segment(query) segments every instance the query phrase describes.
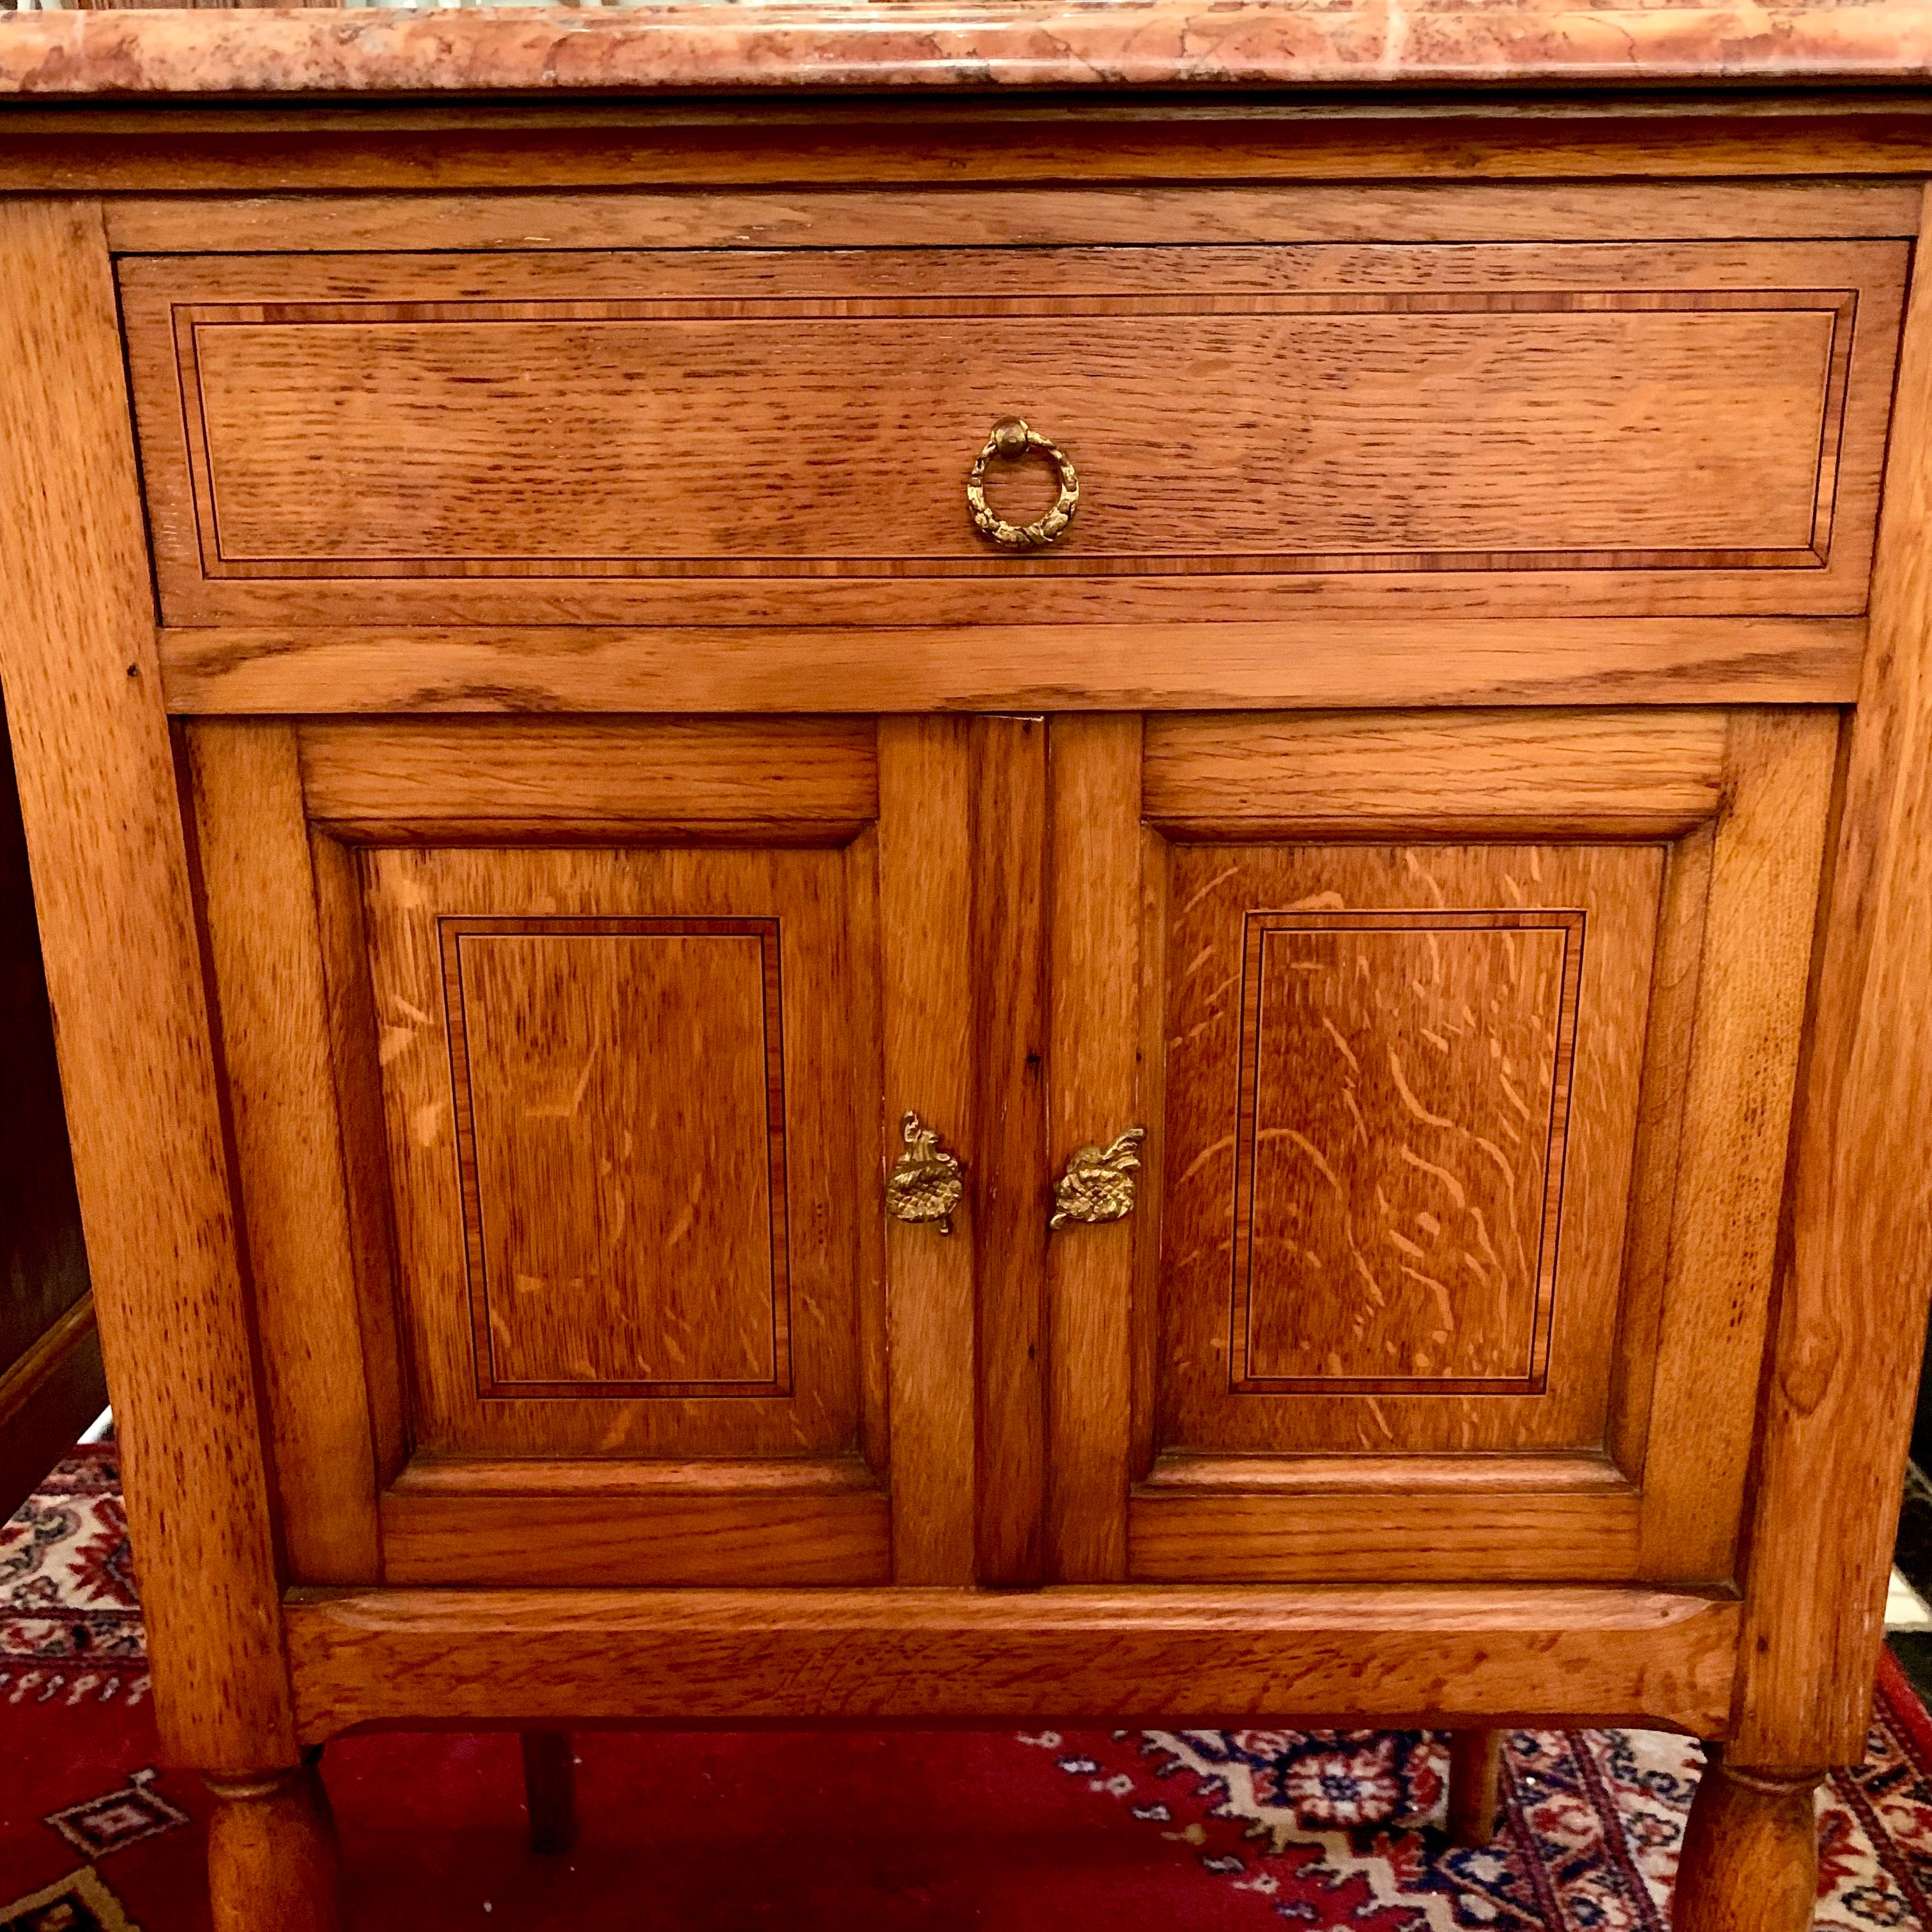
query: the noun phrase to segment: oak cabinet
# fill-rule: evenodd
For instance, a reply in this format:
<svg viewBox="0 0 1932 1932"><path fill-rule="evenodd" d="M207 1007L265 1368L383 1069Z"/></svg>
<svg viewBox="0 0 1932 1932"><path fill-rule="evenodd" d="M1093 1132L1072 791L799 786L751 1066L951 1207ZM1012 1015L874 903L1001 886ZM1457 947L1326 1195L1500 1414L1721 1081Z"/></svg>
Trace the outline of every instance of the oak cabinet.
<svg viewBox="0 0 1932 1932"><path fill-rule="evenodd" d="M962 1581L1724 1582L1734 1571L1768 1300L1771 1227L1750 1213L1780 1186L1838 734L1828 712L1613 710L984 718L198 722L189 731L197 838L295 1578L304 1584L874 1584L919 1574L932 1520L899 1534L897 1433L945 1492ZM911 1114L962 1169L946 1219L894 1222L886 1182ZM940 1266L967 1298L962 1355L914 1346L922 1271ZM1123 1133L1112 1220L1054 1202L1067 1162ZM298 1203L298 1150L340 1141L351 1184ZM960 1069L930 1018L962 986L971 1023ZM950 848L965 868L963 894L930 892L920 854ZM332 1274L332 1332L313 1296L318 1254Z"/></svg>
<svg viewBox="0 0 1932 1932"><path fill-rule="evenodd" d="M573 1724L1159 1722L1436 1725L1458 1732L1459 1819L1480 1814L1498 1728L1534 1721L1674 1725L1721 1752L1687 1841L1682 1932L1797 1932L1816 1864L1804 1810L1820 1768L1861 1752L1928 1258L1928 850L1932 309L1914 260L1924 197L1891 120L1824 98L1745 115L1571 100L1558 112L1188 105L743 110L694 97L649 128L557 102L472 136L442 106L290 128L192 112L116 148L8 150L35 191L0 199L0 452L8 471L0 650L92 1269L127 1463L164 1750L212 1779L215 1920L227 1932L338 1932L313 1750L356 1729L423 1721L518 1726L553 1824Z"/></svg>

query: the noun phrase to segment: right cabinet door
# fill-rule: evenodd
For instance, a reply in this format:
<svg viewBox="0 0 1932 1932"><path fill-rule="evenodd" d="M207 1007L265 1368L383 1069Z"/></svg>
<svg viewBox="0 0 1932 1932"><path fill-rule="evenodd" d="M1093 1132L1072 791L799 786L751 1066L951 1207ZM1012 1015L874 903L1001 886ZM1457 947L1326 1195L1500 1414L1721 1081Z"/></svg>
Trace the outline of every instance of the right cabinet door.
<svg viewBox="0 0 1932 1932"><path fill-rule="evenodd" d="M1055 724L1052 1113L1058 1162L1133 1120L1146 1129L1136 1210L1123 1226L1062 1225L1050 1250L1052 1538L1060 1574L1166 1580L1723 1580L1732 1574L1751 1441L1790 1112L1837 742L1835 712L1718 710L1183 716Z"/></svg>

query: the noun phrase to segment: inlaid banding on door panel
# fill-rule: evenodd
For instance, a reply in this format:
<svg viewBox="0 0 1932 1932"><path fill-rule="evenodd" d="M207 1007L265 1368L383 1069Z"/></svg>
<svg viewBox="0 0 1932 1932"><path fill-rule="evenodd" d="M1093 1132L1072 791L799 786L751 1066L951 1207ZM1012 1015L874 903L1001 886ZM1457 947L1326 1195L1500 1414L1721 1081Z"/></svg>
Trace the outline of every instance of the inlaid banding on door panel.
<svg viewBox="0 0 1932 1932"><path fill-rule="evenodd" d="M790 1392L789 1280L779 921L772 917L444 917L437 920L478 1394L502 1398L772 1396Z"/></svg>
<svg viewBox="0 0 1932 1932"><path fill-rule="evenodd" d="M1546 1388L1586 920L1581 910L1345 910L1250 912L1244 925L1228 1386L1236 1394L1537 1394Z"/></svg>

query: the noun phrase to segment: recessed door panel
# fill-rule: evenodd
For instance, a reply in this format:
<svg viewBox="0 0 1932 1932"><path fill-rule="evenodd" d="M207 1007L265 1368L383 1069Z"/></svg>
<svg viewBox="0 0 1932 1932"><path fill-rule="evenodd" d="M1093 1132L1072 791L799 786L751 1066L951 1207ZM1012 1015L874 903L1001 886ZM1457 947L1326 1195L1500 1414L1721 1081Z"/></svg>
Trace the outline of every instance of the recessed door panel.
<svg viewBox="0 0 1932 1932"><path fill-rule="evenodd" d="M1166 1161L1161 1444L1169 1453L1436 1453L1597 1443L1604 1428L1663 858L1661 847L1198 845L1172 848Z"/></svg>
<svg viewBox="0 0 1932 1932"><path fill-rule="evenodd" d="M840 1450L854 1436L857 1388L854 1273L857 1059L846 931L845 854L838 850L515 850L371 848L362 856L394 1192L401 1228L401 1300L417 1365L419 1442L441 1453L694 1455Z"/></svg>
<svg viewBox="0 0 1932 1932"><path fill-rule="evenodd" d="M776 919L444 919L438 921L479 1390L493 1396L785 1394L790 1384L788 1250L780 926Z"/></svg>

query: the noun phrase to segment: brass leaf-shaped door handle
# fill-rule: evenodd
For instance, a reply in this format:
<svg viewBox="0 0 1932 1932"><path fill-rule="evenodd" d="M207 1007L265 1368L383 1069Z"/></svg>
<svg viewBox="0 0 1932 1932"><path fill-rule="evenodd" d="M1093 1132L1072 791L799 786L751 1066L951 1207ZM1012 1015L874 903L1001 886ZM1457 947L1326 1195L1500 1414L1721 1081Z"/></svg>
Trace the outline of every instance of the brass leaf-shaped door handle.
<svg viewBox="0 0 1932 1932"><path fill-rule="evenodd" d="M994 543L1011 549L1034 549L1051 544L1068 528L1079 506L1081 484L1074 464L1063 449L1018 418L1008 418L996 423L970 470L966 491L969 508L976 529ZM988 505L983 489L988 464L995 459L1017 460L1032 452L1042 453L1052 463L1058 473L1060 490L1054 506L1034 523L1018 526L1001 518Z"/></svg>
<svg viewBox="0 0 1932 1932"><path fill-rule="evenodd" d="M936 1223L940 1234L947 1235L952 1232L952 1210L958 1205L963 1191L961 1163L953 1155L940 1149L938 1132L925 1126L915 1112L907 1112L901 1122L905 1149L886 1178L886 1208L893 1217L910 1224Z"/></svg>
<svg viewBox="0 0 1932 1932"><path fill-rule="evenodd" d="M1132 1211L1136 1201L1136 1174L1142 1165L1139 1150L1145 1136L1145 1129L1136 1126L1124 1130L1108 1147L1083 1146L1076 1150L1054 1188L1055 1209L1048 1225L1056 1230L1070 1220L1093 1223L1122 1219Z"/></svg>

